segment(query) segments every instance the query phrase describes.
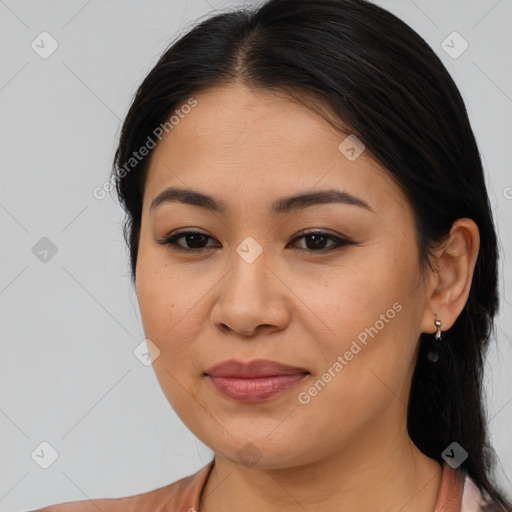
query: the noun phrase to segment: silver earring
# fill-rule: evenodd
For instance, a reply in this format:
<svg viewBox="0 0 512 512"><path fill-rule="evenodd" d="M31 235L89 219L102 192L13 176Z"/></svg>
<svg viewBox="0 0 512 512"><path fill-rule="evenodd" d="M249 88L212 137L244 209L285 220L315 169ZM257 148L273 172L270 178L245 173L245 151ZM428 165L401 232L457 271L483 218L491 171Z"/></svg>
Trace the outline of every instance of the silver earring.
<svg viewBox="0 0 512 512"><path fill-rule="evenodd" d="M437 342L434 347L428 352L427 357L432 363L436 363L439 359L439 355L437 349ZM435 340L437 341L441 341L442 337L442 333L441 328L442 323L441 321L437 319L437 315L436 314L435 324L437 328L437 330L435 334Z"/></svg>
<svg viewBox="0 0 512 512"><path fill-rule="evenodd" d="M442 337L441 327L442 323L440 320L436 319L435 322L436 328L437 326L437 331L435 334L435 338L436 340L441 341Z"/></svg>

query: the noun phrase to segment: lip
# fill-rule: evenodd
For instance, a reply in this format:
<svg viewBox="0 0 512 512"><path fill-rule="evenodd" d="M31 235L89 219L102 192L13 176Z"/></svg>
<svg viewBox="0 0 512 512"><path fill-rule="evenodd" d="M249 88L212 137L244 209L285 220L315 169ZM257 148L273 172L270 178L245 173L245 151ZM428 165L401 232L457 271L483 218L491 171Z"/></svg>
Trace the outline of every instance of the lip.
<svg viewBox="0 0 512 512"><path fill-rule="evenodd" d="M309 373L307 369L299 367L295 367L274 361L262 359L258 359L247 362L232 359L220 363L208 369L205 373L212 377L245 378L270 377L279 376L294 375L298 374Z"/></svg>
<svg viewBox="0 0 512 512"><path fill-rule="evenodd" d="M237 360L229 360L216 365L209 369L205 374L216 390L225 396L238 401L247 403L263 401L294 387L303 379L310 374L306 368L294 367L273 361L260 359L245 363Z"/></svg>

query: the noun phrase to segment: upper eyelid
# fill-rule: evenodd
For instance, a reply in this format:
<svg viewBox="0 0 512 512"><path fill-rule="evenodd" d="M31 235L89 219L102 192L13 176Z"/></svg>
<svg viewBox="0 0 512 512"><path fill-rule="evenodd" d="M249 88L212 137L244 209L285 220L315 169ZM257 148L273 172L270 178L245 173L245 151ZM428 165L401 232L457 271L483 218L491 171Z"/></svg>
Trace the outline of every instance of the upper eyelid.
<svg viewBox="0 0 512 512"><path fill-rule="evenodd" d="M347 239L349 238L342 234L335 234L328 231L324 229L318 228L307 228L302 230L301 230L293 237L292 241L298 238L305 236L314 234L318 234L323 235L327 237L333 237L343 239ZM205 236L211 239L217 240L214 237L197 229L193 228L193 229L178 230L178 231L165 236L164 239L179 238L188 234L197 234Z"/></svg>
<svg viewBox="0 0 512 512"><path fill-rule="evenodd" d="M310 234L317 234L317 233L341 237L347 237L341 233L332 233L330 229L324 228L305 228L300 230L299 230L295 236L298 236ZM206 232L202 232L201 228L195 228L190 228L178 229L169 233L166 237L188 234L190 233L199 234L207 236L211 238L216 238Z"/></svg>

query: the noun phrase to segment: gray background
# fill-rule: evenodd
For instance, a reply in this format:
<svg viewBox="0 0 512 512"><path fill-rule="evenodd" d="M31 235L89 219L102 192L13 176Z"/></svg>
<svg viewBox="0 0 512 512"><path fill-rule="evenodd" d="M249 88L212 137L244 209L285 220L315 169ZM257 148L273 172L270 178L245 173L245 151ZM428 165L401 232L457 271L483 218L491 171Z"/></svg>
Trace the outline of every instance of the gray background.
<svg viewBox="0 0 512 512"><path fill-rule="evenodd" d="M121 120L137 87L171 39L199 18L215 10L243 3L217 0L85 1L46 1L0 0L0 131L1 151L0 224L1 228L0 275L0 455L0 512L29 510L53 503L91 498L127 496L165 485L200 469L213 454L188 431L166 401L151 367L142 365L132 352L144 338L135 294L130 285L128 259L121 232L122 210L108 195L99 201L91 191L106 182ZM512 328L512 233L509 221L512 215L511 134L512 123L511 0L434 1L430 0L385 0L378 1L417 30L443 59L463 94L481 151L502 248L501 309L485 377L491 437L500 458L498 481L512 489L512 347L510 335ZM455 59L440 44L455 30L470 44L467 50ZM44 60L31 46L32 41L42 46L40 34L45 30L59 43L56 51ZM48 462L49 451L39 446L45 440L60 454L47 470L34 461ZM48 238L58 252L40 253L49 246ZM50 49L50 39L45 39L44 50Z"/></svg>

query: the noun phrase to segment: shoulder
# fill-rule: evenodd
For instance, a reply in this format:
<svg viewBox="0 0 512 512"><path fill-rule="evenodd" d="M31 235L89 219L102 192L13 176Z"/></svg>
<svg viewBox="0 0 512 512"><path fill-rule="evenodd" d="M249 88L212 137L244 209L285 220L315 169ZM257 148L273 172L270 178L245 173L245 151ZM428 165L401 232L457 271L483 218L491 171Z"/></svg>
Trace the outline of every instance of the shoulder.
<svg viewBox="0 0 512 512"><path fill-rule="evenodd" d="M465 473L464 478L463 492L462 495L460 512L490 512L492 511L501 512L505 511L505 508L491 499L487 492L478 487L471 477Z"/></svg>
<svg viewBox="0 0 512 512"><path fill-rule="evenodd" d="M161 512L172 512L176 510L187 512L197 511L200 494L212 469L214 461L212 461L195 473L163 487L158 488L148 492L121 498L113 498L93 499L55 504L30 512L96 512L100 511L105 512L138 512L152 509Z"/></svg>
<svg viewBox="0 0 512 512"><path fill-rule="evenodd" d="M441 485L435 510L435 512L504 512L504 509L499 505L493 502L485 491L476 484L476 483L464 469L451 467L448 463L444 462L442 469Z"/></svg>
<svg viewBox="0 0 512 512"><path fill-rule="evenodd" d="M461 503L461 512L479 512L483 504L483 495L479 488L474 482L469 475L466 474L464 477L464 481L462 498Z"/></svg>

